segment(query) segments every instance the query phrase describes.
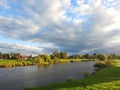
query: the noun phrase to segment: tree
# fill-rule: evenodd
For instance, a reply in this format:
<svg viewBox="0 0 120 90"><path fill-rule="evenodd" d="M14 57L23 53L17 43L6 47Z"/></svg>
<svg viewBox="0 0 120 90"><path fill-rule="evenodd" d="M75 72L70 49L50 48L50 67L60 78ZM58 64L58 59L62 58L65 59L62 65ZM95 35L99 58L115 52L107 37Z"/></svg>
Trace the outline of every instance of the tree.
<svg viewBox="0 0 120 90"><path fill-rule="evenodd" d="M4 53L2 56L3 59L10 59L10 55L8 53Z"/></svg>
<svg viewBox="0 0 120 90"><path fill-rule="evenodd" d="M60 54L60 58L63 59L69 58L68 57L68 56L66 52L61 52Z"/></svg>
<svg viewBox="0 0 120 90"><path fill-rule="evenodd" d="M0 51L0 59L2 59L2 53Z"/></svg>
<svg viewBox="0 0 120 90"><path fill-rule="evenodd" d="M16 59L16 54L14 53L10 53L10 59Z"/></svg>
<svg viewBox="0 0 120 90"><path fill-rule="evenodd" d="M93 53L93 59L97 59L98 54L97 53Z"/></svg>
<svg viewBox="0 0 120 90"><path fill-rule="evenodd" d="M44 64L44 61L40 56L39 54L37 57L37 62L40 64Z"/></svg>
<svg viewBox="0 0 120 90"><path fill-rule="evenodd" d="M28 60L32 60L33 58L31 54L29 57L28 55Z"/></svg>
<svg viewBox="0 0 120 90"><path fill-rule="evenodd" d="M111 53L113 54L110 54L112 60L113 59L117 59L117 55L115 53Z"/></svg>
<svg viewBox="0 0 120 90"><path fill-rule="evenodd" d="M99 54L98 57L99 60L107 60L108 58L109 57L105 54Z"/></svg>
<svg viewBox="0 0 120 90"><path fill-rule="evenodd" d="M54 57L54 59L53 57L54 63L59 63L60 61L58 57Z"/></svg>
<svg viewBox="0 0 120 90"><path fill-rule="evenodd" d="M108 60L108 55L104 54L103 53L104 60Z"/></svg>
<svg viewBox="0 0 120 90"><path fill-rule="evenodd" d="M90 59L90 57L89 53L88 53L84 55L84 58L89 59Z"/></svg>
<svg viewBox="0 0 120 90"><path fill-rule="evenodd" d="M45 62L49 62L51 58L52 57L48 54L44 54L43 57Z"/></svg>
<svg viewBox="0 0 120 90"><path fill-rule="evenodd" d="M60 52L59 54L58 50L56 50L53 52L53 56L56 57L60 58Z"/></svg>

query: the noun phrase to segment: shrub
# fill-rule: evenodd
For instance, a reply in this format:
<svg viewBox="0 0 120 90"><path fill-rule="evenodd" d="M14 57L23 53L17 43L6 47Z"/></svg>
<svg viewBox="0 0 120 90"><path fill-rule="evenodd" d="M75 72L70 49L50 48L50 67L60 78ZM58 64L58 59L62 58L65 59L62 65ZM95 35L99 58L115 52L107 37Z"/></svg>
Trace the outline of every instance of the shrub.
<svg viewBox="0 0 120 90"><path fill-rule="evenodd" d="M85 78L89 77L90 73L86 71L85 72L84 70L83 75Z"/></svg>
<svg viewBox="0 0 120 90"><path fill-rule="evenodd" d="M107 67L113 66L114 61L112 60L107 60L106 59L105 64Z"/></svg>
<svg viewBox="0 0 120 90"><path fill-rule="evenodd" d="M67 82L72 81L75 80L71 77L68 77L66 81L69 81Z"/></svg>
<svg viewBox="0 0 120 90"><path fill-rule="evenodd" d="M94 67L98 67L100 69L106 67L114 66L113 65L114 61L112 60L104 60L106 61L101 61L96 63L94 66Z"/></svg>
<svg viewBox="0 0 120 90"><path fill-rule="evenodd" d="M106 66L105 62L101 61L102 62L97 62L94 66L94 67L98 67L100 69L106 67Z"/></svg>
<svg viewBox="0 0 120 90"><path fill-rule="evenodd" d="M96 70L95 69L92 73L92 75L96 74Z"/></svg>

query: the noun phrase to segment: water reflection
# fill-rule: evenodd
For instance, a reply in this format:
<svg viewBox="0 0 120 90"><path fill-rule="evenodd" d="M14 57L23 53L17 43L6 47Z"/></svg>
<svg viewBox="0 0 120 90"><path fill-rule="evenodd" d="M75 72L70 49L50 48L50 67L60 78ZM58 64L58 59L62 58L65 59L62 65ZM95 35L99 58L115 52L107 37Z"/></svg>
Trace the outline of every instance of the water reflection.
<svg viewBox="0 0 120 90"><path fill-rule="evenodd" d="M41 64L37 66L40 68L49 68L50 64L46 64L46 65Z"/></svg>
<svg viewBox="0 0 120 90"><path fill-rule="evenodd" d="M71 78L78 79L83 78L83 74L81 74L85 71L88 71L89 73L93 72L94 68L93 69L94 62L81 62L79 63L71 63L55 64L46 65L40 66L42 65L38 66L29 66L21 67L5 68L0 68L0 90L21 90L27 87L37 86L42 85L48 84L56 82L64 81L69 77L73 77Z"/></svg>

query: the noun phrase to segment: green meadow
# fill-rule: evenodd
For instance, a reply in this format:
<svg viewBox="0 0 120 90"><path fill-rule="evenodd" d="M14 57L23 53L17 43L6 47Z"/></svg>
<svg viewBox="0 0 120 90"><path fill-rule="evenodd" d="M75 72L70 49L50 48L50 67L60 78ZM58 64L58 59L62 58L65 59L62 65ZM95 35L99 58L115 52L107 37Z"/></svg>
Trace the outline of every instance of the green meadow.
<svg viewBox="0 0 120 90"><path fill-rule="evenodd" d="M68 81L67 80L63 82L58 83L54 83L49 85L42 86L33 88L28 88L24 90L120 90L120 61L114 61L112 65L113 66L108 66L95 72L91 75L89 77L78 80L72 80L72 79Z"/></svg>

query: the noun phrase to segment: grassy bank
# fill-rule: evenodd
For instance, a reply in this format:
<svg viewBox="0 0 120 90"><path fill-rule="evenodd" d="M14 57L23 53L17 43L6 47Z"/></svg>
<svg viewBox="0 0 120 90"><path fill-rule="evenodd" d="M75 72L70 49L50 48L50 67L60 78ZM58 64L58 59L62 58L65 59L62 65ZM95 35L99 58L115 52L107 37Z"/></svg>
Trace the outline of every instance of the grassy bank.
<svg viewBox="0 0 120 90"><path fill-rule="evenodd" d="M69 82L67 81L59 83L52 84L39 87L33 88L29 88L24 90L120 90L120 61L116 61L118 62L114 62L114 66L111 67L107 67L102 69L94 74L93 74L87 78L86 78L79 80L69 81Z"/></svg>
<svg viewBox="0 0 120 90"><path fill-rule="evenodd" d="M94 61L96 60L84 59L58 59L56 63L61 63L74 62L81 62L84 61L82 62L90 61ZM51 59L50 61L51 63L55 63L55 60Z"/></svg>
<svg viewBox="0 0 120 90"><path fill-rule="evenodd" d="M22 66L27 66L32 65L39 64L38 61L34 60L0 60L0 68L5 67L9 67ZM43 65L50 64L62 63L75 62L87 61L87 59L60 59L57 61L56 61L52 59L48 62L44 62L42 63Z"/></svg>
<svg viewBox="0 0 120 90"><path fill-rule="evenodd" d="M24 66L33 65L37 63L35 60L25 60L27 61L21 60L0 60L0 67L11 67L20 66Z"/></svg>

